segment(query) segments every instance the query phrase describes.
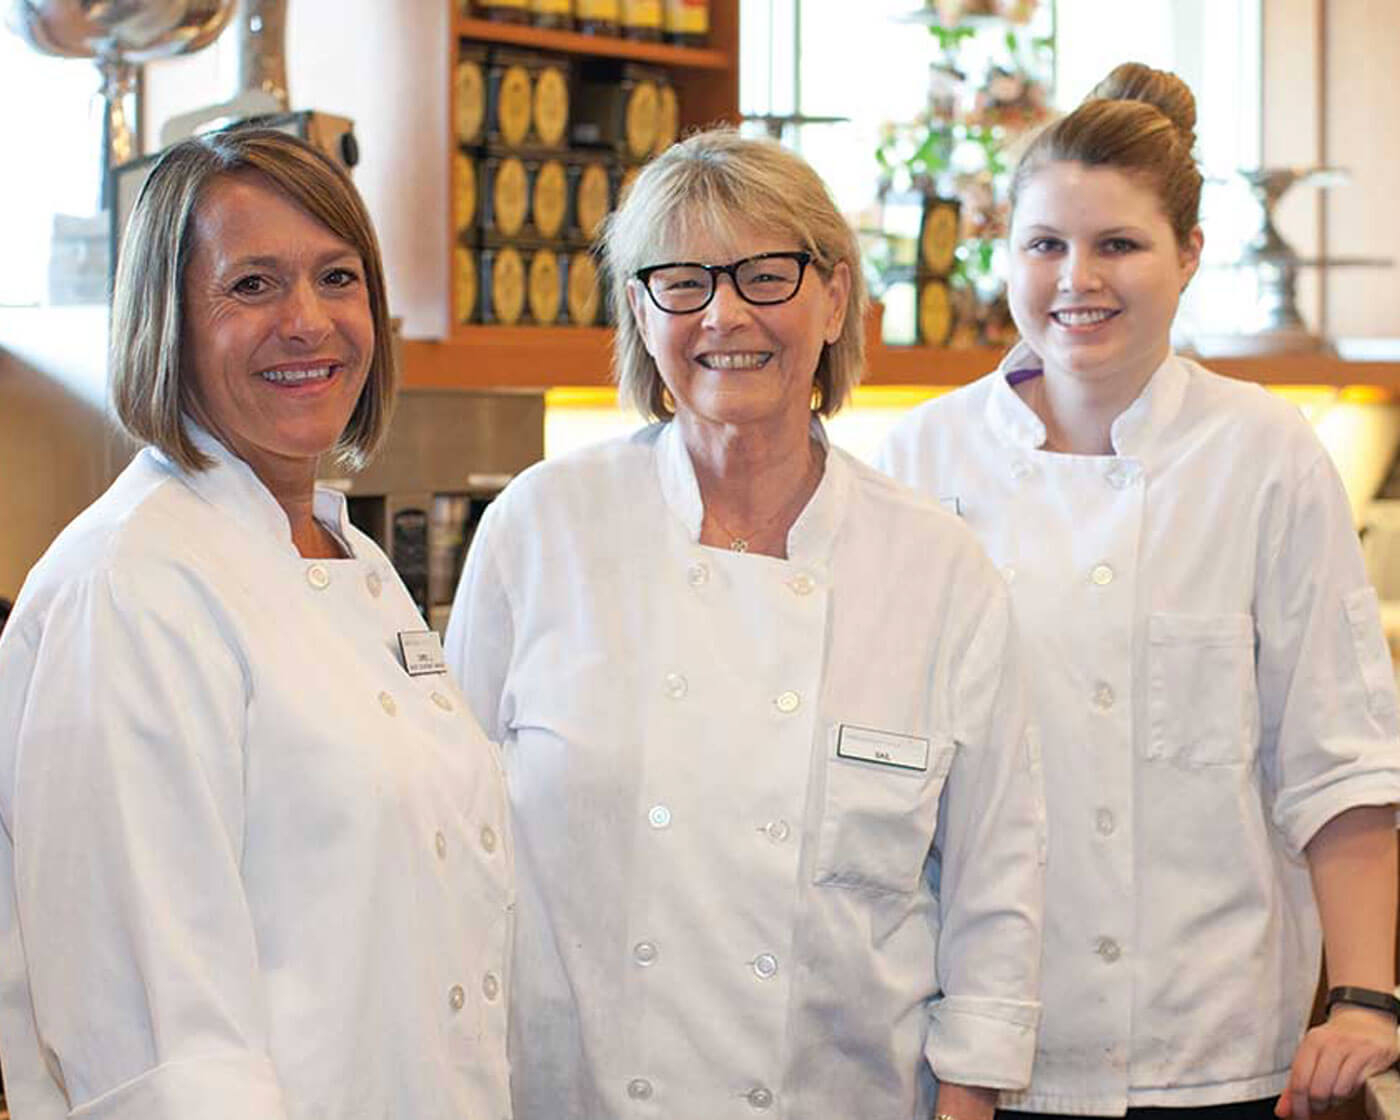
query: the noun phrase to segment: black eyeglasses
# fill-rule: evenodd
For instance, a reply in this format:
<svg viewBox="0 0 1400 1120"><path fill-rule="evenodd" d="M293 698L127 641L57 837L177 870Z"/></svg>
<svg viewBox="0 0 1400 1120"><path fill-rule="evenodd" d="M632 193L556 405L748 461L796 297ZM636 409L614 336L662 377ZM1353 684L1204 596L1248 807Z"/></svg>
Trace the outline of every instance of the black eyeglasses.
<svg viewBox="0 0 1400 1120"><path fill-rule="evenodd" d="M790 300L797 294L812 254L804 250L760 254L723 265L708 265L690 262L667 263L637 270L633 275L646 289L652 301L659 309L672 314L692 313L704 308L713 300L719 274L728 274L740 298L751 304L762 306L780 304Z"/></svg>

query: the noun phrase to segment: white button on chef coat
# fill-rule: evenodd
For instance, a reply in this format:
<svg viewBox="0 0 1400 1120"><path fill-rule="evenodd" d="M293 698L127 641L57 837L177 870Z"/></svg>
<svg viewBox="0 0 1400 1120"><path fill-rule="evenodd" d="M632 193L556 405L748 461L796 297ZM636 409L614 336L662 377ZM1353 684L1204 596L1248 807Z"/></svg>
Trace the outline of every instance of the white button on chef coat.
<svg viewBox="0 0 1400 1120"><path fill-rule="evenodd" d="M483 996L488 1002L493 1003L497 1000L500 994L500 981L494 972L487 972L483 978L482 985Z"/></svg>
<svg viewBox="0 0 1400 1120"><path fill-rule="evenodd" d="M1107 963L1115 963L1121 955L1121 949L1117 942L1107 937L1100 937L1096 943L1095 952Z"/></svg>
<svg viewBox="0 0 1400 1120"><path fill-rule="evenodd" d="M800 707L801 699L797 693L787 689L775 698L774 703L779 712L786 714L790 714L794 712Z"/></svg>
<svg viewBox="0 0 1400 1120"><path fill-rule="evenodd" d="M687 580L691 587L698 588L704 587L709 582L709 569L707 565L701 562L695 562L687 570Z"/></svg>
<svg viewBox="0 0 1400 1120"><path fill-rule="evenodd" d="M392 717L397 714L397 704L392 695L386 691L381 691L378 696L379 703L384 713Z"/></svg>
<svg viewBox="0 0 1400 1120"><path fill-rule="evenodd" d="M1004 1078L1028 1077L1034 1025L1040 826L1033 750L1023 734L1005 587L960 524L832 447L817 491L789 534L787 559L704 548L709 575L703 595L681 577L696 561L703 508L689 457L673 426L663 426L527 470L491 504L475 534L447 632L446 653L471 707L503 743L520 851L517 958L511 977L512 1085L518 1116L638 1115L633 1079L646 1081L649 1116L727 1116L754 1086L780 1086L783 1120L867 1116L927 1120L933 1109L928 1062L953 1081L996 1068ZM834 733L843 724L893 736L913 770L839 757ZM667 672L688 680L688 698L676 704L664 686ZM640 968L633 950L643 940L659 948L654 965ZM661 804L674 822L662 840L651 813ZM932 894L930 858L941 861L941 898ZM805 573L814 585L801 595L792 582Z"/></svg>
<svg viewBox="0 0 1400 1120"><path fill-rule="evenodd" d="M430 697L433 703L441 710L445 712L451 712L453 709L453 705L450 699L440 692L434 691Z"/></svg>
<svg viewBox="0 0 1400 1120"><path fill-rule="evenodd" d="M658 804L652 807L648 813L648 819L651 826L655 829L663 829L670 826L672 819L671 812L667 806Z"/></svg>
<svg viewBox="0 0 1400 1120"><path fill-rule="evenodd" d="M314 563L307 566L306 571L306 578L309 585L316 590L324 590L330 585L330 574L326 565L319 563Z"/></svg>
<svg viewBox="0 0 1400 1120"><path fill-rule="evenodd" d="M1114 458L1044 452L1044 427L1006 381L1006 372L1039 364L1027 347L1017 346L996 373L917 409L893 431L878 457L883 468L929 495L967 494L970 525L997 564L1020 564L1022 577L1010 588L1033 668L1030 678L1045 755L1050 828L1047 932L1039 1049L1030 1091L1003 1095L1002 1106L1040 1112L1119 1115L1128 1107L1195 1107L1274 1096L1282 1089L1312 1001L1321 938L1302 847L1325 821L1356 804L1383 804L1400 798L1400 757L1393 680L1342 488L1321 444L1293 407L1252 385L1215 376L1194 363L1171 355L1111 429ZM1131 967L1106 967L1120 939L1097 940L1107 924L1135 931ZM1085 676L1110 665L1131 676L1085 699ZM1037 487L1015 486L1008 465L1029 458L1037 465ZM1183 976L1199 999L1182 1009ZM1251 1008L1249 1035L1239 1030L1241 1007ZM1278 878L1265 889L1255 885L1262 868Z"/></svg>
<svg viewBox="0 0 1400 1120"><path fill-rule="evenodd" d="M352 556L308 564L294 549L286 515L248 467L202 431L191 436L215 465L191 476L148 448L31 572L0 642L0 1036L16 1115L106 1117L291 1116L501 1117L510 1111L504 1016L466 1005L453 1012L449 990L460 977L507 968L512 896L510 860L474 852L474 821L506 828L506 796L497 753L470 718L443 720L427 697L432 688L456 694L448 679L409 679L397 657L397 631L422 628L419 614L380 550L347 521L343 496L318 489L314 515L346 544ZM363 1055L378 1054L393 1076L364 1078ZM434 854L439 834L463 855L446 866ZM368 573L385 572L379 599L366 594ZM397 698L397 718L383 718L379 694ZM310 569L323 569L325 586L312 591Z"/></svg>
<svg viewBox="0 0 1400 1120"><path fill-rule="evenodd" d="M792 577L788 582L788 586L794 594L801 596L809 596L817 585L809 574L802 572Z"/></svg>
<svg viewBox="0 0 1400 1120"><path fill-rule="evenodd" d="M383 584L382 579L377 571L371 570L366 575L365 579L366 587L370 595L374 598L379 598L382 592Z"/></svg>
<svg viewBox="0 0 1400 1120"><path fill-rule="evenodd" d="M758 1086L751 1089L745 1096L750 1106L756 1110L767 1110L772 1106L774 1098L771 1090L762 1086Z"/></svg>
<svg viewBox="0 0 1400 1120"><path fill-rule="evenodd" d="M652 942L642 941L635 945L633 951L633 959L639 966L647 967L655 963L659 955L657 948Z"/></svg>
<svg viewBox="0 0 1400 1120"><path fill-rule="evenodd" d="M687 680L683 675L676 673L670 673L665 677L664 686L666 693L671 699L678 700L682 699L687 695L689 688Z"/></svg>
<svg viewBox="0 0 1400 1120"><path fill-rule="evenodd" d="M644 1101L652 1098L653 1088L651 1082L643 1078L634 1078L627 1083L627 1094L631 1099Z"/></svg>

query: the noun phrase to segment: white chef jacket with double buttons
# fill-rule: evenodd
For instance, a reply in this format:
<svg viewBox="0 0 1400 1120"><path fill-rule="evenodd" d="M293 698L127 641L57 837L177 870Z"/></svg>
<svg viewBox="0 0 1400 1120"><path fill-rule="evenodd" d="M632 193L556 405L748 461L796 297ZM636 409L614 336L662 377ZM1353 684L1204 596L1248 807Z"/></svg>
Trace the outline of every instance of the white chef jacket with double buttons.
<svg viewBox="0 0 1400 1120"><path fill-rule="evenodd" d="M787 561L701 546L702 504L690 459L674 425L663 425L537 467L518 478L488 510L474 540L448 631L448 658L488 733L502 740L517 839L520 888L511 1038L516 1116L719 1120L737 1118L928 1120L933 1077L1004 1088L1026 1083L1037 1015L1043 823L1037 762L1027 739L1006 592L969 534L942 511L832 448L820 486L790 533Z"/></svg>
<svg viewBox="0 0 1400 1120"><path fill-rule="evenodd" d="M342 496L318 490L315 515L351 545L353 559L303 560L293 545L286 515L246 464L200 432L196 442L217 464L190 476L153 450L143 450L103 497L68 527L30 574L0 644L0 1044L8 1100L14 1120L384 1120L498 1120L509 1115L505 991L513 896L504 778L497 756L446 674L409 677L400 658L396 633L426 628L384 555L347 521Z"/></svg>
<svg viewBox="0 0 1400 1120"><path fill-rule="evenodd" d="M1172 355L1112 427L1112 456L1046 453L1044 427L1007 381L1007 373L1040 365L1029 349L1018 345L994 374L917 409L890 434L879 462L897 478L958 506L1011 588L1043 747L1050 826L1042 1025L1031 1088L1003 1098L1007 1107L1113 1116L1129 1106L1187 1107L1273 1096L1283 1088L1312 1003L1319 965L1319 924L1302 850L1321 825L1348 808L1400 800L1400 733L1391 667L1342 486L1322 445L1294 408L1255 385L1231 381Z"/></svg>

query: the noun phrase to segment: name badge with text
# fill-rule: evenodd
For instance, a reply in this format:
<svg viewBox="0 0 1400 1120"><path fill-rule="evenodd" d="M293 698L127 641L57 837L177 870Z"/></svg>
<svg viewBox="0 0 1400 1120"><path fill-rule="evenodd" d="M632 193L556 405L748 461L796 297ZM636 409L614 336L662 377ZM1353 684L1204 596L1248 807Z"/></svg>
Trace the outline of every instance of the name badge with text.
<svg viewBox="0 0 1400 1120"><path fill-rule="evenodd" d="M842 724L838 726L836 752L839 757L915 771L927 771L929 759L929 739Z"/></svg>
<svg viewBox="0 0 1400 1120"><path fill-rule="evenodd" d="M406 671L411 676L441 674L447 671L441 640L438 634L430 629L422 631L402 631L397 635Z"/></svg>

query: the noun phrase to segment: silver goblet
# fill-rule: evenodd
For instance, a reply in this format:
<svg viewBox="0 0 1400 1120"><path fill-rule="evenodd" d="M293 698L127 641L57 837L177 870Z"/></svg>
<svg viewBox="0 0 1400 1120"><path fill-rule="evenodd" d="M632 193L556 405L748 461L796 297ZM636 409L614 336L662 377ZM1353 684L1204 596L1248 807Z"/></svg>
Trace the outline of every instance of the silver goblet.
<svg viewBox="0 0 1400 1120"><path fill-rule="evenodd" d="M233 14L235 0L9 0L8 24L37 51L56 56L94 59L102 75L102 93L105 100L101 192L102 208L108 206L109 169L138 155L139 144L126 113L125 100L133 88L138 64L199 50L217 38Z"/></svg>

